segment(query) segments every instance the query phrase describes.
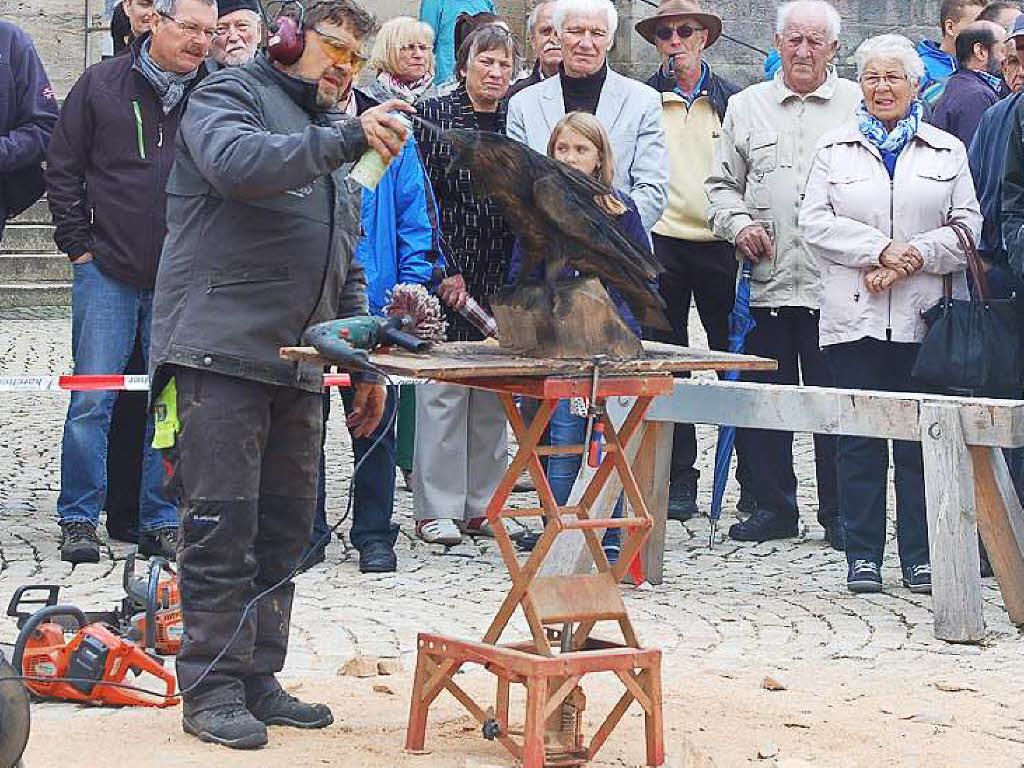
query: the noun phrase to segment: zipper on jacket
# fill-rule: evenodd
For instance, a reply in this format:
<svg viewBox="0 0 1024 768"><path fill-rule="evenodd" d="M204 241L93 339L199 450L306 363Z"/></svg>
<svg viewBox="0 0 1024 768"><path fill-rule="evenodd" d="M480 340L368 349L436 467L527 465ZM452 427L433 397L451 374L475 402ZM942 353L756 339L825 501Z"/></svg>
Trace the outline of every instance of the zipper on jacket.
<svg viewBox="0 0 1024 768"><path fill-rule="evenodd" d="M892 325L891 320L892 298L892 288L895 286L891 286L887 291L887 302L888 304L887 313L886 341L892 341ZM894 181L895 167L893 175L890 179L890 235L891 241L894 237Z"/></svg>
<svg viewBox="0 0 1024 768"><path fill-rule="evenodd" d="M161 118L158 123L158 136L157 147L162 149L164 138L164 128L163 119Z"/></svg>
<svg viewBox="0 0 1024 768"><path fill-rule="evenodd" d="M136 100L132 100L132 105L135 118L138 150L140 159L146 160L145 140L144 136L142 112L140 102Z"/></svg>
<svg viewBox="0 0 1024 768"><path fill-rule="evenodd" d="M227 287L242 285L278 282L282 282L289 279L287 275L275 275L263 277L246 278L227 280L217 282L209 281L206 292L208 295L214 293L216 289Z"/></svg>

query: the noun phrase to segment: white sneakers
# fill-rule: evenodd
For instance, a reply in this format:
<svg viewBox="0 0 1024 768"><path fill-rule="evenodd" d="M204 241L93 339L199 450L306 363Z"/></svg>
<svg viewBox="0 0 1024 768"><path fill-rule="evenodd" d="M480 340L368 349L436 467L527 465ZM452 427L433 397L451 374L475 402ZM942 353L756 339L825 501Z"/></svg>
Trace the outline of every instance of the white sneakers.
<svg viewBox="0 0 1024 768"><path fill-rule="evenodd" d="M445 518L417 521L416 526L417 534L421 540L431 544L455 545L461 542L463 532L470 536L494 537L494 531L489 520L485 517L470 519L464 523ZM515 520L502 521L511 538L515 538L525 532L525 526Z"/></svg>
<svg viewBox="0 0 1024 768"><path fill-rule="evenodd" d="M433 544L454 545L459 544L462 539L462 534L459 528L453 520L444 518L419 521L416 524L416 530L419 537L427 543Z"/></svg>

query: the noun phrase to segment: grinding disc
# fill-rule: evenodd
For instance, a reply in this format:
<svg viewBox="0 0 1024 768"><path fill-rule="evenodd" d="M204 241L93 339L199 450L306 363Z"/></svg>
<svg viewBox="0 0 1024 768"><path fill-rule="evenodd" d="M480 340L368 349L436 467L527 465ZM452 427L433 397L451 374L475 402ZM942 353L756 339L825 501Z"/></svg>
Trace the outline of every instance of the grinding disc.
<svg viewBox="0 0 1024 768"><path fill-rule="evenodd" d="M14 677L18 674L0 652L0 768L11 768L18 764L28 741L30 729L30 702L28 693L21 681L3 682L2 678Z"/></svg>

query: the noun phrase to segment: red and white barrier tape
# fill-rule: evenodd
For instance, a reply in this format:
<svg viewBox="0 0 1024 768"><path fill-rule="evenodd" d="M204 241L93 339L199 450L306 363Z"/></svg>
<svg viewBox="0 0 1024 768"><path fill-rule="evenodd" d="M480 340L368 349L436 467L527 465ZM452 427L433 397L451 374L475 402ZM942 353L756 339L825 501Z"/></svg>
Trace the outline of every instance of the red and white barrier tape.
<svg viewBox="0 0 1024 768"><path fill-rule="evenodd" d="M24 375L22 376L0 376L0 391L15 392L36 392L70 390L118 390L145 391L149 389L149 377L144 375Z"/></svg>
<svg viewBox="0 0 1024 768"><path fill-rule="evenodd" d="M0 376L0 392L92 391L149 391L149 379L147 375L41 375L35 376ZM351 383L349 374L324 374L324 387L349 387ZM393 377L393 384L408 384L425 383L425 380L405 377Z"/></svg>

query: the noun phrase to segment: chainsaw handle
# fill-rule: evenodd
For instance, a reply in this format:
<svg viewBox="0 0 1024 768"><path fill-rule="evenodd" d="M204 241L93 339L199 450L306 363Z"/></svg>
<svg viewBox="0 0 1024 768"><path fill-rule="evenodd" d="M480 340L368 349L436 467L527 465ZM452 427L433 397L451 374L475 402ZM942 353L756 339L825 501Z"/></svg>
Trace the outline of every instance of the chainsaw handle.
<svg viewBox="0 0 1024 768"><path fill-rule="evenodd" d="M133 548L128 554L125 560L122 581L122 585L125 592L132 597L132 591L131 587L134 580L135 564L137 553L137 548Z"/></svg>
<svg viewBox="0 0 1024 768"><path fill-rule="evenodd" d="M23 675L23 656L28 641L32 634L40 624L49 619L61 616L69 617L75 619L78 624L78 629L82 629L89 623L85 613L75 606L67 605L46 606L30 616L26 621L20 631L14 647L12 658L12 664L19 673Z"/></svg>
<svg viewBox="0 0 1024 768"><path fill-rule="evenodd" d="M22 604L49 607L57 605L60 585L20 585L12 595L7 611L7 616L16 618L19 630L33 613L23 612L19 610ZM46 599L27 599L25 595L38 592L46 592Z"/></svg>
<svg viewBox="0 0 1024 768"><path fill-rule="evenodd" d="M150 564L150 568L145 610L146 622L144 640L145 648L155 650L156 616L156 610L157 598L162 570L162 562L167 563L163 558L155 558Z"/></svg>
<svg viewBox="0 0 1024 768"><path fill-rule="evenodd" d="M175 693L177 685L176 677L165 668L161 662L155 659L147 653L138 653L131 658L130 666L149 673L163 681L165 688L164 701L156 706L161 707L174 706L179 699Z"/></svg>

